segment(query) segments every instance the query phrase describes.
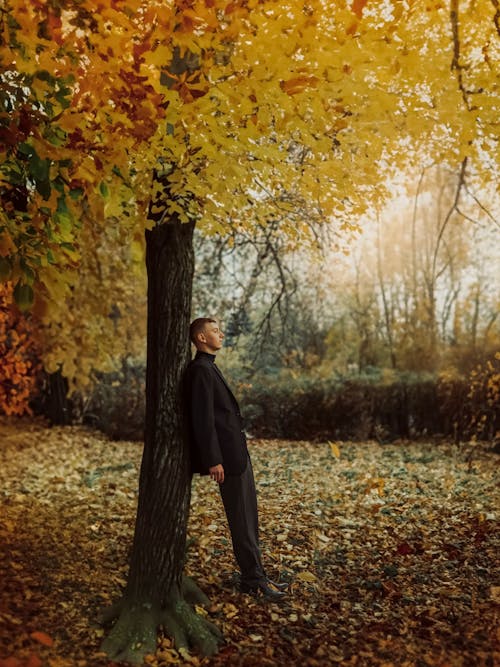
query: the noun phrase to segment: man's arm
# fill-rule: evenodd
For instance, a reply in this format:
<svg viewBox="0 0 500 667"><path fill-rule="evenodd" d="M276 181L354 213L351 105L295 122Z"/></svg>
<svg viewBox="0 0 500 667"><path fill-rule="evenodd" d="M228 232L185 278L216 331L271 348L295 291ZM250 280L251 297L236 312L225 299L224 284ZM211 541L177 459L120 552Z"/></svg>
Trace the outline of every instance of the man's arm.
<svg viewBox="0 0 500 667"><path fill-rule="evenodd" d="M223 460L215 427L213 390L213 378L211 370L200 365L192 369L190 393L190 409L192 430L197 450L205 467L209 469L210 476L218 482L222 482L224 477L222 465Z"/></svg>

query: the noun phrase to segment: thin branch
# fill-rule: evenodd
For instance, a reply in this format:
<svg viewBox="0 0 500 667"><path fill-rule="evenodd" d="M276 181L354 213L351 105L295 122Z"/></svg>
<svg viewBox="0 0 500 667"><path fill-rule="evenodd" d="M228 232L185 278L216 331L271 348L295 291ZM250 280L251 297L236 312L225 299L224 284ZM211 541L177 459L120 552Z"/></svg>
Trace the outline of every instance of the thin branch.
<svg viewBox="0 0 500 667"><path fill-rule="evenodd" d="M495 9L495 13L493 17L493 21L496 27L497 32L500 37L500 7L499 0L491 0L492 3Z"/></svg>
<svg viewBox="0 0 500 667"><path fill-rule="evenodd" d="M442 238L448 223L452 215L457 209L460 197L460 195L465 179L465 174L468 158L466 157L462 162L460 173L458 178L458 182L453 203L447 213L439 231L434 251L432 266L432 271L431 275L434 282L436 276L436 268L438 255Z"/></svg>
<svg viewBox="0 0 500 667"><path fill-rule="evenodd" d="M464 187L467 194L473 198L473 199L479 207L490 219L496 226L500 227L500 223L496 219L485 206L481 203L476 195L471 191L466 182L464 182Z"/></svg>
<svg viewBox="0 0 500 667"><path fill-rule="evenodd" d="M459 22L459 15L458 0L451 0L450 5L450 17L453 39L453 56L451 65L451 69L456 71L458 83L464 101L468 109L470 110L469 102L462 75L463 67L460 62L460 45Z"/></svg>

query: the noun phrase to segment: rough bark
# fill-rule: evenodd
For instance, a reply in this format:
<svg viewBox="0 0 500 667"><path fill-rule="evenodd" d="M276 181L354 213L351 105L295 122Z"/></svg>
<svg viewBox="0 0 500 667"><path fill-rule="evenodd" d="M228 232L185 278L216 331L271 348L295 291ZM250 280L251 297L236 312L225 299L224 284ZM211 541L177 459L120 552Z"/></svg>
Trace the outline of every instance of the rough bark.
<svg viewBox="0 0 500 667"><path fill-rule="evenodd" d="M216 628L196 614L190 603L207 602L206 598L194 583L182 577L191 486L189 454L185 441L181 395L182 374L189 359L189 327L194 259L192 244L193 225L172 221L146 232L146 261L148 277L148 313L145 442L140 474L138 507L128 581L122 599L102 617L104 622L117 620L103 643L103 650L114 659L140 664L147 653L155 653L158 626L162 625L175 642L177 648L195 646L205 654L215 653L220 635Z"/></svg>

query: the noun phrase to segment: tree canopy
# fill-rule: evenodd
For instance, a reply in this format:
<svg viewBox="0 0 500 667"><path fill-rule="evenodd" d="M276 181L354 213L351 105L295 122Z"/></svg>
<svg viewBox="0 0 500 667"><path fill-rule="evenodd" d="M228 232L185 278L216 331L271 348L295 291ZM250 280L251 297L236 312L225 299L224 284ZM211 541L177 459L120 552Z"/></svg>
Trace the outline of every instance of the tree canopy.
<svg viewBox="0 0 500 667"><path fill-rule="evenodd" d="M340 231L355 226L362 212L384 200L388 175L413 163L467 165L467 178L493 182L498 171L498 85L494 76L498 60L498 13L494 2L483 0L463 2L363 0L341 3L262 0L85 1L65 3L9 0L2 11L0 98L0 279L12 281L17 304L27 309L33 304L42 321L53 323L67 314L60 306L71 294L83 256L94 253L103 232L119 247L127 247L131 263L142 260L148 209L159 221L195 219L207 234L264 226L272 221L293 247L314 242L317 225L332 224ZM51 356L49 366L64 361L69 376L87 373L59 347Z"/></svg>

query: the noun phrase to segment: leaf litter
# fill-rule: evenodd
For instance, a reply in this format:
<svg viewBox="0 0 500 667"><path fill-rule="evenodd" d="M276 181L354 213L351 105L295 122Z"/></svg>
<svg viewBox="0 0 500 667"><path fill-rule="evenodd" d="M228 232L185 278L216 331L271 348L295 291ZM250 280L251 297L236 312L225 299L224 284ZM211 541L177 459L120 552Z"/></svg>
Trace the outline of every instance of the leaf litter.
<svg viewBox="0 0 500 667"><path fill-rule="evenodd" d="M487 443L457 446L446 442L345 443L250 440L250 446L258 490L263 560L271 579L291 582L287 602L270 605L236 590L230 537L216 485L206 478L194 477L186 570L212 599L209 608L198 610L221 627L226 639L217 655L209 659L177 650L160 631L157 653L146 660L153 667L170 665L320 666L333 665L377 667L493 667L500 662L498 616L499 601L497 456ZM134 523L142 443L111 441L101 434L78 426L48 428L39 420L0 421L0 667L115 667L98 649L104 632L97 622L99 611L116 600L125 583Z"/></svg>

